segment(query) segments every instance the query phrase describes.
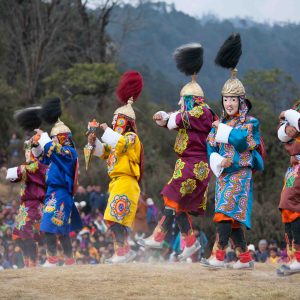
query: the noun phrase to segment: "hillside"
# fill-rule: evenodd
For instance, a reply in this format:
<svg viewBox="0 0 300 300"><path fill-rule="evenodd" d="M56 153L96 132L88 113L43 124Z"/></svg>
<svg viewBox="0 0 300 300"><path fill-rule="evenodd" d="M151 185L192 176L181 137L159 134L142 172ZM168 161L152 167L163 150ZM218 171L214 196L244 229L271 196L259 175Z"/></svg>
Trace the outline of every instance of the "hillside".
<svg viewBox="0 0 300 300"><path fill-rule="evenodd" d="M152 100L158 102L163 101L172 102L178 98L179 87L188 80L176 70L172 57L172 53L176 47L184 43L193 42L200 42L204 48L204 65L199 80L208 98L212 100L219 99L220 88L228 76L228 72L214 65L214 58L218 49L226 37L233 32L237 31L241 33L243 45L243 54L238 67L241 78L248 69L263 70L278 68L290 75L298 82L300 82L300 74L298 66L300 65L300 25L290 24L270 26L245 20L229 20L221 21L216 18L209 18L197 19L178 11L173 7L162 2L153 4L148 2L136 7L128 5L114 9L113 19L108 28L112 39L117 42L117 46L119 53L119 62L123 69L128 68L136 68L142 71L147 85L152 95ZM155 87L163 85L161 92Z"/></svg>

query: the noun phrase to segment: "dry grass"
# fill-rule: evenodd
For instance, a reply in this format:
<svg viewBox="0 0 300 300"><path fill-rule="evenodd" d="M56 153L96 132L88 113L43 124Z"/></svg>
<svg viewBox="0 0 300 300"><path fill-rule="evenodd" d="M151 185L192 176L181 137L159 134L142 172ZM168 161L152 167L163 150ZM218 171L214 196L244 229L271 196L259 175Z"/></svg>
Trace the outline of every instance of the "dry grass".
<svg viewBox="0 0 300 300"><path fill-rule="evenodd" d="M282 278L275 276L275 266L265 265L256 265L255 271L210 270L202 267L198 264L182 264L178 263L168 264L137 264L124 265L107 265L60 267L49 269L40 268L21 270L9 270L0 272L0 299L7 299L128 299L212 299L216 300L223 299L265 299L299 299L300 291L300 274Z"/></svg>

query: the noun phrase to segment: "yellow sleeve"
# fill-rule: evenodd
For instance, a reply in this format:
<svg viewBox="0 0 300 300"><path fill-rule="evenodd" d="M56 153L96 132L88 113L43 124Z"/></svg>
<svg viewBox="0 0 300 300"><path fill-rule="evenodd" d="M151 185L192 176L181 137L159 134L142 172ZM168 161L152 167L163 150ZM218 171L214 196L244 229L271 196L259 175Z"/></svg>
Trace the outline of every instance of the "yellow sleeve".
<svg viewBox="0 0 300 300"><path fill-rule="evenodd" d="M139 163L140 161L141 144L139 139L137 135L136 134L132 132L128 132L123 136L121 136L115 148L117 157L125 154L129 156L129 160Z"/></svg>
<svg viewBox="0 0 300 300"><path fill-rule="evenodd" d="M105 143L104 145L103 143L104 148L103 149L103 153L101 157L99 158L104 159L106 159L104 160L108 159L109 156L111 151L111 146Z"/></svg>

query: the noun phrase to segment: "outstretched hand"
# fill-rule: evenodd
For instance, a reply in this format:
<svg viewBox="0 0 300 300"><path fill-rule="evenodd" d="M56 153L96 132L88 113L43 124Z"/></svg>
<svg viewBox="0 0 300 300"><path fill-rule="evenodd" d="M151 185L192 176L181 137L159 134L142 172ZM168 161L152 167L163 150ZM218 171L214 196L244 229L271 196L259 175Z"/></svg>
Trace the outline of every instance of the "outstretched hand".
<svg viewBox="0 0 300 300"><path fill-rule="evenodd" d="M153 120L156 121L162 121L163 119L163 117L161 113L159 112L155 113L153 116Z"/></svg>
<svg viewBox="0 0 300 300"><path fill-rule="evenodd" d="M229 158L224 159L221 163L221 167L226 168L230 167L232 164L232 160Z"/></svg>
<svg viewBox="0 0 300 300"><path fill-rule="evenodd" d="M98 126L104 131L108 128L108 125L105 123L103 123Z"/></svg>

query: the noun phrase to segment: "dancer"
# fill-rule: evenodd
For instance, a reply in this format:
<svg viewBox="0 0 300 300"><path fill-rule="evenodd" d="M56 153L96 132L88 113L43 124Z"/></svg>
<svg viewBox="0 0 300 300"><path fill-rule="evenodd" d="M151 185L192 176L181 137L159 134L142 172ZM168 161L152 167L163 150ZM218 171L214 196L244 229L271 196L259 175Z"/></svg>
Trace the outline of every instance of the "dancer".
<svg viewBox="0 0 300 300"><path fill-rule="evenodd" d="M282 217L282 221L285 226L285 233L287 244L287 250L290 260L289 264L281 266L277 271L277 275L287 275L300 272L300 163L300 136L299 132L300 110L300 100L290 110L284 111L280 114L281 124L278 131L278 137L280 141L284 143L285 149L290 157L290 166L287 171L285 176L284 185L281 195L279 206Z"/></svg>
<svg viewBox="0 0 300 300"><path fill-rule="evenodd" d="M128 242L128 231L132 226L136 213L140 191L139 183L142 177L144 156L143 147L137 134L136 119L135 113L132 107L133 102L137 100L142 90L143 84L142 76L137 71L127 71L121 78L116 93L118 100L124 105L118 108L114 113L112 124L112 129L105 123L99 124L95 121L89 124L88 141L87 150L92 149L92 154L107 161L108 174L111 179L109 186L109 197L106 209L103 217L109 226L113 235L115 254L105 262L110 263L126 263L132 261L136 255L134 251L130 249ZM99 126L104 132L101 138L102 142L97 138L94 129Z"/></svg>
<svg viewBox="0 0 300 300"><path fill-rule="evenodd" d="M196 43L184 45L175 50L174 56L177 66L180 71L192 76L192 81L185 85L182 89L180 95L180 109L173 113L167 113L163 111L157 112L153 118L159 126L178 131L175 143L174 149L178 157L173 175L161 192L164 200L164 205L163 216L150 237L139 241L140 245L151 248L162 248L163 241L175 218L178 225L185 244L183 251L178 257L181 261L189 257L199 249L200 245L194 234L191 219L189 213L200 214L204 214L206 207L208 185L210 178L210 171L207 158L206 139L212 127L212 123L214 119L214 114L204 100L204 94L202 89L196 81L196 74L199 73L203 63L203 49L201 45Z"/></svg>
<svg viewBox="0 0 300 300"><path fill-rule="evenodd" d="M222 89L222 97L223 115L220 121L214 121L213 128L208 137L208 151L210 166L217 178L215 196L215 213L214 220L217 224L217 247L215 256L208 260L204 260L204 265L220 268L225 266L224 261L226 248L230 238L234 245L238 259L238 261L233 264L232 268L237 269L253 268L253 263L250 253L247 249L244 232L242 226L244 225L247 229L251 229L251 217L253 197L253 185L252 174L254 170L263 170L263 160L261 155L258 150L261 143L259 127L259 121L248 115L251 108L251 104L249 100L245 98L245 90L243 85L240 80L236 77L237 71L235 68L239 60L241 53L241 40L239 34L233 34L227 39L218 52L215 62L220 66L231 69L231 78L227 80Z"/></svg>
<svg viewBox="0 0 300 300"><path fill-rule="evenodd" d="M17 167L11 168L8 169L6 179L11 181L12 183L21 182L20 199L20 206L15 221L13 232L13 238L21 248L23 253L25 267L35 267L37 264L37 259L38 247L37 243L40 237L40 223L42 216L42 211L46 188L45 183L45 178L47 166L41 163L38 159L41 153L36 146L33 138L24 142L25 158L26 159L25 163Z"/></svg>
<svg viewBox="0 0 300 300"><path fill-rule="evenodd" d="M43 152L44 162L50 165L48 170L46 179L47 189L45 203L41 225L41 231L45 232L45 238L47 246L47 260L43 266L46 267L53 267L59 264L59 260L57 253L57 239L58 237L64 252L65 258L64 265L70 265L77 264L73 257L71 241L69 235L70 231L82 229L82 223L77 209L74 203L73 195L76 189L78 166L78 159L71 131L63 122L58 119L61 114L60 103L60 99L56 98L49 101L44 105L42 113L43 117L48 123L52 123L56 120L55 124L51 131L50 136L39 128L35 132L40 136L39 145Z"/></svg>

